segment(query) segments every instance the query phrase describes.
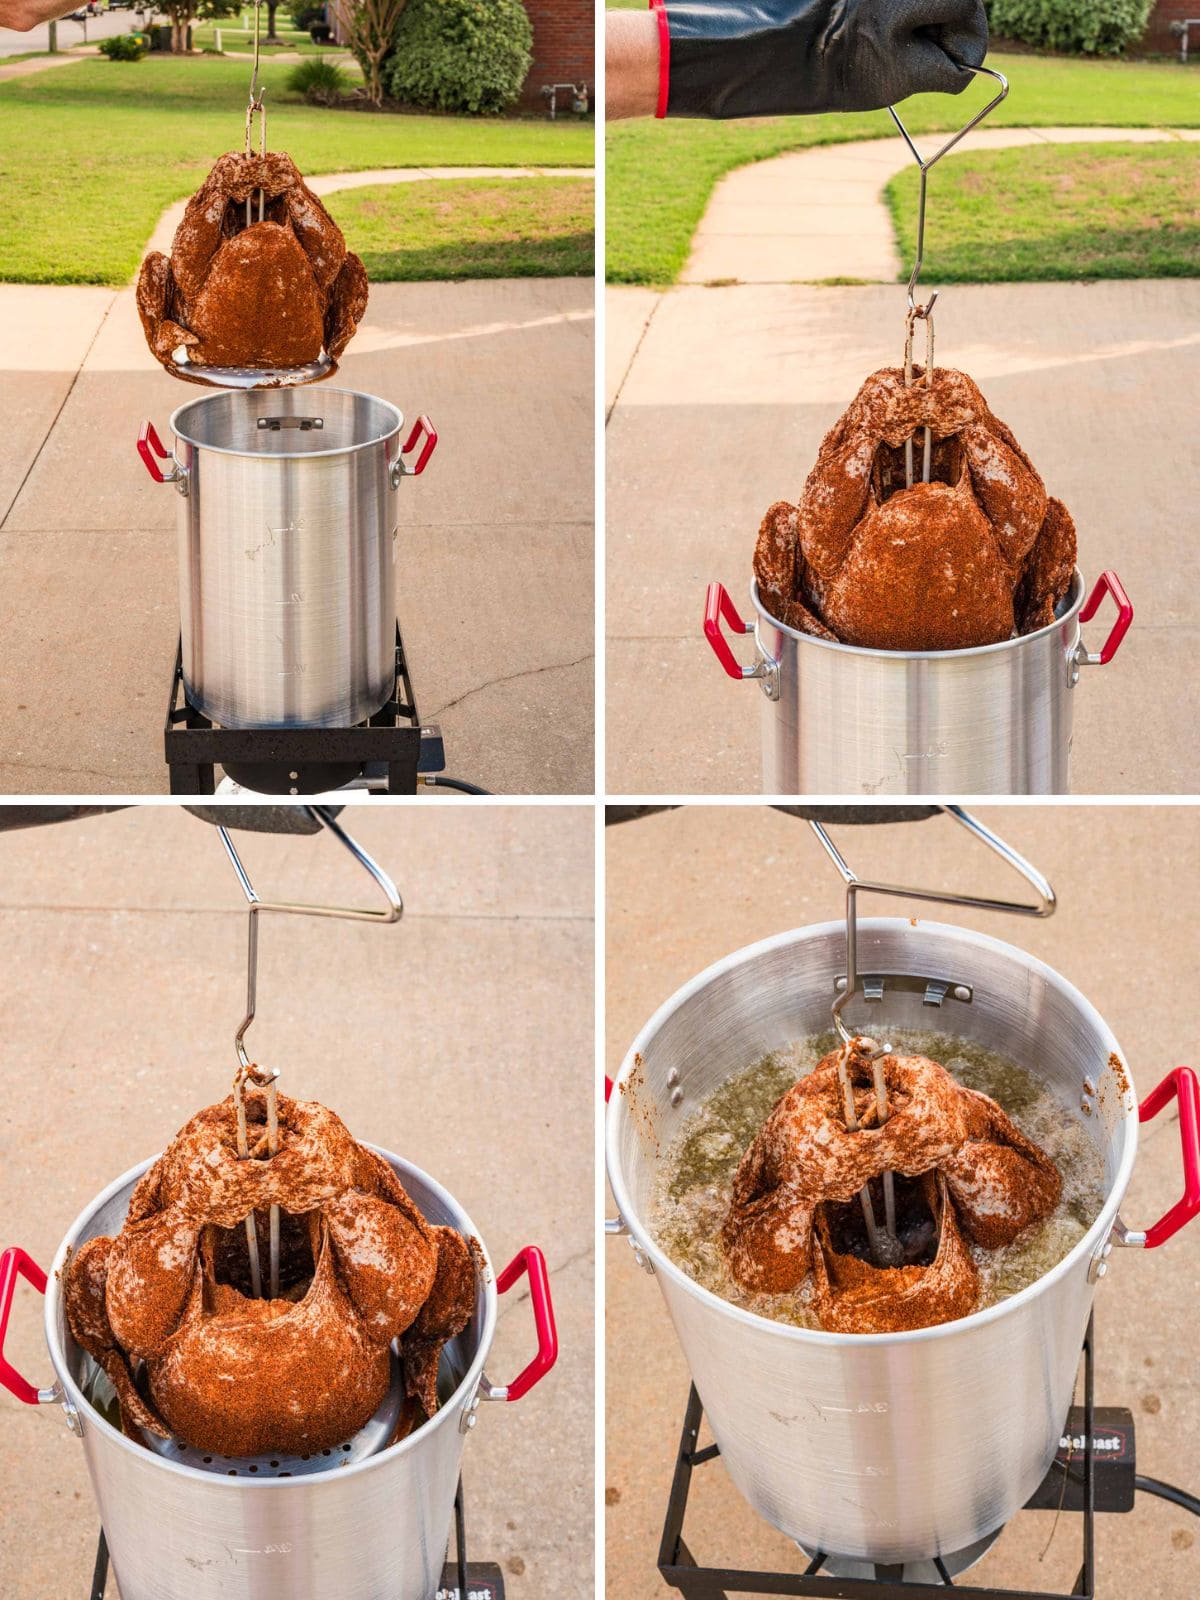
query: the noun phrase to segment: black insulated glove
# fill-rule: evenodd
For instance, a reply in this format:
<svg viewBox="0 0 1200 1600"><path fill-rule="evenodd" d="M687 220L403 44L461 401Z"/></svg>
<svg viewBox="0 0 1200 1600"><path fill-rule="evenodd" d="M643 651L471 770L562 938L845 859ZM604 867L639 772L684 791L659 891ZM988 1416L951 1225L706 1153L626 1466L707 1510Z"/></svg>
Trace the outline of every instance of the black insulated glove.
<svg viewBox="0 0 1200 1600"><path fill-rule="evenodd" d="M659 115L723 118L875 110L924 92L960 93L974 76L965 68L980 66L987 52L988 32L983 0L663 0L650 2L663 12L662 67L665 80Z"/></svg>

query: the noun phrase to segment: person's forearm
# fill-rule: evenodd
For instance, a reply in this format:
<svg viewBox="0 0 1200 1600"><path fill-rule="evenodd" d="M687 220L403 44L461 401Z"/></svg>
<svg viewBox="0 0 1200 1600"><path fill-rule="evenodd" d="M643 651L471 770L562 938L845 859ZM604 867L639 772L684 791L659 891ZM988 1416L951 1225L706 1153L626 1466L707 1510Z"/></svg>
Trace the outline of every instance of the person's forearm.
<svg viewBox="0 0 1200 1600"><path fill-rule="evenodd" d="M40 23L62 18L75 8L79 0L0 0L0 27L23 31L29 31Z"/></svg>
<svg viewBox="0 0 1200 1600"><path fill-rule="evenodd" d="M607 120L654 115L657 110L660 84L659 23L652 11L613 10L606 13L606 77L605 114Z"/></svg>

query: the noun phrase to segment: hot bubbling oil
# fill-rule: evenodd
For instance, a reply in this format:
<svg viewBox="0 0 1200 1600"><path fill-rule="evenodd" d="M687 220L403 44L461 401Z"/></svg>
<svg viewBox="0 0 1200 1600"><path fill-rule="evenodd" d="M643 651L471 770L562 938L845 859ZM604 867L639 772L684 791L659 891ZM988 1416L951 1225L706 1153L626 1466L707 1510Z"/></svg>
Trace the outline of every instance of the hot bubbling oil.
<svg viewBox="0 0 1200 1600"><path fill-rule="evenodd" d="M701 1285L734 1304L774 1320L810 1329L820 1327L811 1303L811 1275L798 1292L782 1295L752 1294L740 1287L727 1269L719 1241L737 1165L779 1098L838 1043L832 1030L772 1053L720 1085L698 1108L663 1154L651 1199L648 1218L657 1241L671 1259ZM968 1041L921 1030L889 1030L887 1037L898 1053L919 1054L940 1062L959 1082L996 1100L1022 1132L1054 1160L1063 1179L1063 1196L1052 1214L997 1252L969 1246L980 1275L979 1310L994 1304L1029 1286L1066 1256L1093 1222L1104 1201L1103 1158L1082 1124L1033 1074L1008 1058Z"/></svg>

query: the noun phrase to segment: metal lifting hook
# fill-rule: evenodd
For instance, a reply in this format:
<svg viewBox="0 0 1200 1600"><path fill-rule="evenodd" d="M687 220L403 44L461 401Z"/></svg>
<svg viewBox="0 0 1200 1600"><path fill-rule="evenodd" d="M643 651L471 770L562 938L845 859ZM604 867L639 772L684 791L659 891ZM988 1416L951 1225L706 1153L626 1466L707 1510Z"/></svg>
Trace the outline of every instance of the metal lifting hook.
<svg viewBox="0 0 1200 1600"><path fill-rule="evenodd" d="M265 155L266 145L266 114L263 99L266 87L259 84L261 15L262 0L254 0L254 48L250 86L245 125L245 155L252 155L252 138L253 122L256 115L259 119L259 156ZM265 213L265 192L260 188L258 192L258 221L263 221ZM251 199L248 195L246 201L246 227L252 223Z"/></svg>
<svg viewBox="0 0 1200 1600"><path fill-rule="evenodd" d="M847 973L845 986L832 1003L832 1018L842 1044L838 1068L848 1129L856 1132L858 1124L849 1062L856 1057L871 1065L878 1126L884 1125L890 1114L882 1059L892 1048L851 1033L843 1018L844 1010L859 988L857 896L864 892L1043 918L1053 914L1056 902L1051 884L1029 863L958 804L940 808L1017 872L1034 890L1037 898L1032 903L918 888L860 879L846 862L820 821L810 819L810 826L846 885L846 939ZM859 1194L873 1257L882 1265L897 1265L900 1255L896 1229L894 1177L890 1171L883 1173L885 1220L882 1231L877 1224L869 1184Z"/></svg>
<svg viewBox="0 0 1200 1600"><path fill-rule="evenodd" d="M931 382L933 363L933 330L932 313L940 292L934 289L924 304L917 303L916 292L923 265L928 171L971 131L981 123L1007 96L1010 85L1003 74L989 67L957 63L965 70L977 75L986 75L1000 85L998 93L936 152L926 160L920 154L894 106L887 109L917 164L920 173L915 260L907 285L906 342L905 349L905 384L910 387L913 380L912 351L915 323L919 319L926 322L926 358L924 376L927 384ZM932 439L930 427L924 429L922 481L930 480ZM905 443L906 486L911 487L914 481L913 446L911 437Z"/></svg>
<svg viewBox="0 0 1200 1600"><path fill-rule="evenodd" d="M258 948L258 916L264 911L393 924L403 915L403 899L393 883L372 858L340 827L332 814L323 807L309 806L304 809L347 849L384 894L387 907L380 909L342 907L260 900L225 826L217 830L248 904L247 985L246 1013L234 1038L239 1066L233 1083L239 1159L247 1159L250 1153L243 1092L247 1080L266 1090L268 1158L278 1151L277 1070L261 1070L251 1063L245 1048L245 1036L256 1015ZM277 1298L279 1290L280 1221L278 1206L272 1205L269 1212L269 1297ZM262 1278L254 1213L244 1221L253 1293L256 1298L262 1296Z"/></svg>

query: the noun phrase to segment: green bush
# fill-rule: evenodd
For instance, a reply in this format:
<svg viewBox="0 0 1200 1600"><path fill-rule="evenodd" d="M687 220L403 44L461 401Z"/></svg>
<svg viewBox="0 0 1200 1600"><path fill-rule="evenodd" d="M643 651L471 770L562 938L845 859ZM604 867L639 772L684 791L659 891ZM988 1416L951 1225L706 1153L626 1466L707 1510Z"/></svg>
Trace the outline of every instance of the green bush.
<svg viewBox="0 0 1200 1600"><path fill-rule="evenodd" d="M1093 55L1119 55L1143 36L1154 0L986 0L991 33L1039 48Z"/></svg>
<svg viewBox="0 0 1200 1600"><path fill-rule="evenodd" d="M298 31L307 32L314 26L325 21L325 5L313 3L310 0L298 0L289 10L293 26Z"/></svg>
<svg viewBox="0 0 1200 1600"><path fill-rule="evenodd" d="M429 109L479 114L500 112L517 98L532 61L532 27L521 0L408 0L397 27L394 53L385 69L391 96L404 103Z"/></svg>
<svg viewBox="0 0 1200 1600"><path fill-rule="evenodd" d="M329 106L336 104L349 89L350 83L348 76L337 63L319 56L306 59L292 68L286 80L286 87L291 91L302 95L309 104Z"/></svg>
<svg viewBox="0 0 1200 1600"><path fill-rule="evenodd" d="M99 46L100 51L111 60L128 61L139 61L148 53L149 41L145 34L132 34L111 36L100 41Z"/></svg>

